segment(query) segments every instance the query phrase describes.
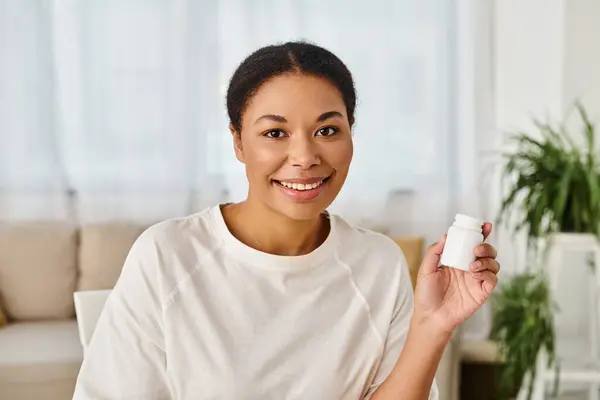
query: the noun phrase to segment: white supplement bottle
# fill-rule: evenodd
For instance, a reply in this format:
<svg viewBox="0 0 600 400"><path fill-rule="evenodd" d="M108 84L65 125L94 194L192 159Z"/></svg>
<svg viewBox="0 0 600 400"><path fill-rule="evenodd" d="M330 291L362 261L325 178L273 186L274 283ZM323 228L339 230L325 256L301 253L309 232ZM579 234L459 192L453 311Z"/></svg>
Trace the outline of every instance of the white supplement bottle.
<svg viewBox="0 0 600 400"><path fill-rule="evenodd" d="M483 242L483 238L482 227L484 222L482 220L461 214L457 214L453 224L449 229L440 264L469 272L469 266L475 261L474 249Z"/></svg>

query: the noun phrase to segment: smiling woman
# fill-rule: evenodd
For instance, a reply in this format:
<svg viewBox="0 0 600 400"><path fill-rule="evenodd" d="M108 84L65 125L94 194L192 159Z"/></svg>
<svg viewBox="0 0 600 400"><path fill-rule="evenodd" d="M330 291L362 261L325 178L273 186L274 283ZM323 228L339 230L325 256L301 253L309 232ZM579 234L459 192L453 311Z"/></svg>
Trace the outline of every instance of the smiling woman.
<svg viewBox="0 0 600 400"><path fill-rule="evenodd" d="M419 271L415 308L409 270L400 248L388 237L356 226L327 211L345 182L353 156L352 128L356 101L352 76L342 61L326 49L299 41L261 48L244 60L233 75L226 98L235 155L244 165L249 187L246 199L238 203L217 205L187 217L169 220L149 228L132 247L120 278L105 307L87 351L77 383L75 399L108 398L147 399L339 399L410 400L439 399L433 376L453 330L484 303L496 281L495 250L486 244L475 250L479 258L472 266L474 273L437 267L445 239L430 247ZM483 225L484 237L491 232L491 224Z"/></svg>
<svg viewBox="0 0 600 400"><path fill-rule="evenodd" d="M250 187L249 200L255 198L270 208L300 219L310 219L329 206L339 192L347 176L353 152L351 130L354 119L356 99L352 77L345 65L333 54L323 49L317 51L315 46L303 43L289 43L284 46L270 46L263 48L251 55L241 64L232 77L227 95L228 112L231 123L230 128L234 138L236 158L245 164ZM320 183L320 187L307 191L300 189L298 185ZM277 185L277 182L285 182L292 185ZM282 195L297 201L291 202Z"/></svg>

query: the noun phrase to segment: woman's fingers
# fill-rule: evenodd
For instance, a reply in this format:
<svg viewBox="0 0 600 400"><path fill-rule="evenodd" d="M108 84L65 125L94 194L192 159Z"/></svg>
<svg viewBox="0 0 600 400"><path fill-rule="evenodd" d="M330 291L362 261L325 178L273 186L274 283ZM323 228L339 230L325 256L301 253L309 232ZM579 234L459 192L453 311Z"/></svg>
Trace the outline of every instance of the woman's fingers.
<svg viewBox="0 0 600 400"><path fill-rule="evenodd" d="M491 234L492 230L492 223L489 222L485 222L482 227L482 231L484 239L485 240Z"/></svg>
<svg viewBox="0 0 600 400"><path fill-rule="evenodd" d="M437 270L441 255L443 251L447 235L445 233L440 240L432 245L427 249L420 267L419 270L419 274L425 274L425 275L436 272Z"/></svg>
<svg viewBox="0 0 600 400"><path fill-rule="evenodd" d="M497 251L492 245L485 243L474 248L474 255L478 258L496 258L497 256Z"/></svg>
<svg viewBox="0 0 600 400"><path fill-rule="evenodd" d="M472 274L473 278L477 280L482 282L482 288L486 293L490 294L496 286L498 281L497 275L491 271L487 270L482 272L473 272Z"/></svg>
<svg viewBox="0 0 600 400"><path fill-rule="evenodd" d="M479 272L489 271L494 274L498 273L500 269L500 265L495 259L491 258L482 258L477 260L470 265L470 270L475 273L481 273Z"/></svg>

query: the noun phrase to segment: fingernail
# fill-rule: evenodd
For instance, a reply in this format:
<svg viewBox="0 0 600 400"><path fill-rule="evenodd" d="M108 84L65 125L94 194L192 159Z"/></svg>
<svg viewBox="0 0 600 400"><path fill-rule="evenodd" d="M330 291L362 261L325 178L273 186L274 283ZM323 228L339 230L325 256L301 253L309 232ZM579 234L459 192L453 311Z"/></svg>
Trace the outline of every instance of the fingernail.
<svg viewBox="0 0 600 400"><path fill-rule="evenodd" d="M479 270L482 266L483 265L481 261L477 261L472 264L472 269L475 271Z"/></svg>

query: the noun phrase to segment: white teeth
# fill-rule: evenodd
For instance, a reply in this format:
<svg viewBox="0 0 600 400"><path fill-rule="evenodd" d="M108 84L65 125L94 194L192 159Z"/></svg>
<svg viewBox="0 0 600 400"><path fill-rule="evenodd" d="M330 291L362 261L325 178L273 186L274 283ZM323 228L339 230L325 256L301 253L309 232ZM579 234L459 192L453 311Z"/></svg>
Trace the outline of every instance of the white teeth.
<svg viewBox="0 0 600 400"><path fill-rule="evenodd" d="M309 190L315 189L323 183L323 179L321 181L310 184L292 183L287 182L283 182L283 181L279 182L282 186L296 190L300 191Z"/></svg>

